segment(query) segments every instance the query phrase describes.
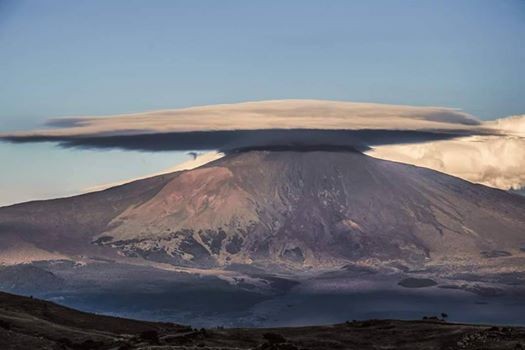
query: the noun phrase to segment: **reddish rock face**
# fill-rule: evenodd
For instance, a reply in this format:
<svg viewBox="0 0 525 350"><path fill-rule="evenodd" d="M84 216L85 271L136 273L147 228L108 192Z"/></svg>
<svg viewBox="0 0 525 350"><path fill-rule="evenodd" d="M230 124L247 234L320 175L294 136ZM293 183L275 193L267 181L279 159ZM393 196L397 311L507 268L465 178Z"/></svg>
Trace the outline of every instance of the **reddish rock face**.
<svg viewBox="0 0 525 350"><path fill-rule="evenodd" d="M396 261L415 266L427 264L461 264L465 261L483 264L490 259L480 252L505 251L505 257L525 256L520 249L525 242L525 198L458 179L435 171L376 159L352 151L255 151L235 153L196 169L138 181L101 192L59 200L28 203L0 209L0 240L23 241L42 249L68 255L87 254L135 257L186 266L204 267L223 266L235 263L292 269L323 269L355 262L372 265Z"/></svg>

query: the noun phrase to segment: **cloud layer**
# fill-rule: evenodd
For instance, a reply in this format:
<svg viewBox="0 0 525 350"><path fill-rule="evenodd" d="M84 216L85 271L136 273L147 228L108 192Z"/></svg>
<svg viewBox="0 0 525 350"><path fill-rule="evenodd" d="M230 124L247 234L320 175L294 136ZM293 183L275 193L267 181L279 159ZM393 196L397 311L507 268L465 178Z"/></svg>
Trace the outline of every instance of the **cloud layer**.
<svg viewBox="0 0 525 350"><path fill-rule="evenodd" d="M455 109L436 107L423 107L313 100L276 100L218 105L100 117L63 118L51 120L45 129L5 134L0 134L0 139L12 142L57 142L63 147L112 148L153 151L174 150L187 151L214 150L226 152L238 149L290 146L349 146L363 150L375 157L427 167L472 181L503 189L525 187L525 116L516 116L483 123L470 115Z"/></svg>
<svg viewBox="0 0 525 350"><path fill-rule="evenodd" d="M55 141L66 147L119 148L141 150L193 150L216 149L225 150L244 147L283 144L304 144L325 143L343 145L364 145L418 141L426 139L446 138L460 134L471 133L481 124L475 118L458 110L439 107L422 107L315 100L277 100L219 105L101 117L87 117L54 119L47 124L53 128L6 134L1 134L0 138L13 142L38 142Z"/></svg>

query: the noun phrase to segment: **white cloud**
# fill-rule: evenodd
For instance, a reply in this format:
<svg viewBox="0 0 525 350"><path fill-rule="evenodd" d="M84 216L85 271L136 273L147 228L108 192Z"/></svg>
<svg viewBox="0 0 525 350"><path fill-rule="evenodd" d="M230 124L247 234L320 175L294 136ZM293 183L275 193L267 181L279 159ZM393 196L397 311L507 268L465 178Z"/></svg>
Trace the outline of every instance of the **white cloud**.
<svg viewBox="0 0 525 350"><path fill-rule="evenodd" d="M130 135L140 133L157 133L225 130L288 129L292 128L311 129L330 129L347 130L370 129L405 130L437 129L444 130L470 130L480 122L470 115L455 109L440 107L425 107L318 100L275 100L269 101L248 102L156 111L122 115L54 119L51 124L60 127L5 134L0 134L0 137L33 137L37 136L56 137L64 137L107 134Z"/></svg>
<svg viewBox="0 0 525 350"><path fill-rule="evenodd" d="M498 119L493 121L489 121L482 124L484 127L497 130L503 133L515 135L525 137L525 115L515 115L509 117Z"/></svg>
<svg viewBox="0 0 525 350"><path fill-rule="evenodd" d="M409 144L393 144L376 147L367 154L375 157L427 167L471 181L502 189L519 188L525 186L525 116L516 116L483 123L468 114L455 109L439 107L424 107L314 100L276 100L217 105L112 116L96 117L68 118L53 122L54 128L0 135L5 138L37 139L43 136L46 141L64 138L80 139L89 135L113 135L158 134L174 132L235 130L286 129L316 129L349 130L374 129L387 130L433 130L463 132L467 135L477 135L438 141ZM192 164L205 161L207 156L198 158ZM182 170L179 166L165 171Z"/></svg>
<svg viewBox="0 0 525 350"><path fill-rule="evenodd" d="M389 145L374 147L368 154L377 158L401 162L429 168L474 182L502 189L518 189L525 186L525 115L496 120L484 123L483 127L493 129L502 135L482 136L474 136L415 144L407 144Z"/></svg>

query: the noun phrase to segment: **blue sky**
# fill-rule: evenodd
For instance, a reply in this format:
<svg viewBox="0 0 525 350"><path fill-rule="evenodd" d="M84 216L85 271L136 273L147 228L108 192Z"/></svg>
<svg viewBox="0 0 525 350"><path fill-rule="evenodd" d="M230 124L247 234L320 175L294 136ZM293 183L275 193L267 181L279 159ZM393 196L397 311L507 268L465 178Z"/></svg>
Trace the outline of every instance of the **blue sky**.
<svg viewBox="0 0 525 350"><path fill-rule="evenodd" d="M170 1L99 0L83 1L53 0L40 1L0 0L0 131L32 128L50 117L120 113L218 103L281 98L309 98L458 107L485 120L525 112L525 1L451 1ZM143 154L120 156L104 152L60 150L48 145L16 146L0 144L0 162L12 164L0 177L1 183L15 184L0 192L0 204L33 197L31 192L23 189L29 185L46 187L49 193L56 193L54 181L38 183L31 174L19 175L28 169L16 167L22 158L25 163L33 163L37 157L58 157L56 162L80 171L86 176L74 176L70 191L92 185L100 169L86 166L85 159L110 159L123 166L118 171L109 166L104 170L109 180L135 176L162 169L168 162L185 158L180 154L165 154L161 157ZM40 177L54 179L59 175L53 167L41 163ZM149 159L145 168L140 159Z"/></svg>

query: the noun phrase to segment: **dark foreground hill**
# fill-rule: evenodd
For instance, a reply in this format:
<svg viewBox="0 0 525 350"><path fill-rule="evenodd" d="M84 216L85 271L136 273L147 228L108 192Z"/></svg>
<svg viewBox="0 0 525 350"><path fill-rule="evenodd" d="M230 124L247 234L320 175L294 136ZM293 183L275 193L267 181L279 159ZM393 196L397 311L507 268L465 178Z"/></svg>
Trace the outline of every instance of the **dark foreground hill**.
<svg viewBox="0 0 525 350"><path fill-rule="evenodd" d="M453 324L435 319L416 321L377 320L354 321L336 325L293 328L253 329L195 329L170 323L155 323L103 316L76 311L49 302L0 292L0 349L52 349L196 349L280 349L284 350L307 349L463 349L523 349L525 345L525 327L499 327L475 325Z"/></svg>

